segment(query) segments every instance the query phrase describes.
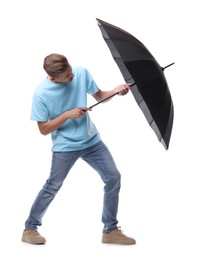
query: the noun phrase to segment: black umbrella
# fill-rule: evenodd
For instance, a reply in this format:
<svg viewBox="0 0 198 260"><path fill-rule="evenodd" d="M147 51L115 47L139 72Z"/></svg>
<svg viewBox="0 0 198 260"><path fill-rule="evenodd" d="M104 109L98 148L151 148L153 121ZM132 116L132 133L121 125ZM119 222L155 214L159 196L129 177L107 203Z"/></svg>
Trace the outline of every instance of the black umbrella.
<svg viewBox="0 0 198 260"><path fill-rule="evenodd" d="M168 149L172 130L173 120L173 104L169 89L163 71L173 63L163 68L161 67L153 56L143 44L133 36L127 32L113 25L98 19L97 19L99 27L102 33L104 39L110 50L112 55L120 70L126 82L131 84L132 86L131 90L135 99L145 116L149 124L152 128L157 136L160 142L164 145L165 149ZM119 93L117 93L90 107L91 108L100 103Z"/></svg>

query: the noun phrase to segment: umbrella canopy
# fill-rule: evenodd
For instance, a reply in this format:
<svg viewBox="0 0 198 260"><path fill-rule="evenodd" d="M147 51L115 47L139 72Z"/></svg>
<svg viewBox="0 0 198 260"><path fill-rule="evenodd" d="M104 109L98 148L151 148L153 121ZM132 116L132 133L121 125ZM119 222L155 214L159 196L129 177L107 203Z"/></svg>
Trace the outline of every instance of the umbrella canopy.
<svg viewBox="0 0 198 260"><path fill-rule="evenodd" d="M152 128L157 136L159 141L163 144L166 150L168 149L172 130L173 120L173 103L166 79L163 72L165 68L173 64L173 63L163 68L158 63L151 53L149 51L140 41L130 34L122 29L113 25L98 19L97 19L100 30L104 39L110 50L112 55L120 70L126 82L133 85L131 91L135 99L145 116L149 124Z"/></svg>

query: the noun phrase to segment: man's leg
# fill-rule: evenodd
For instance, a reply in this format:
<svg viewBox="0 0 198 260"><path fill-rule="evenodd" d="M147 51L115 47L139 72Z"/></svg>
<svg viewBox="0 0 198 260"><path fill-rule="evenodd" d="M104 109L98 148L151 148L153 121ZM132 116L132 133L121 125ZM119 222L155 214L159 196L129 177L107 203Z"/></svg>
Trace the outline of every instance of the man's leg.
<svg viewBox="0 0 198 260"><path fill-rule="evenodd" d="M118 223L117 216L119 196L120 186L120 174L112 157L108 149L104 143L101 141L93 146L85 150L85 152L81 158L87 162L91 166L99 173L102 179L105 184L104 189L104 197L103 206L102 221L104 224L104 232L108 232L116 228Z"/></svg>
<svg viewBox="0 0 198 260"><path fill-rule="evenodd" d="M96 170L100 175L102 179L105 184L104 189L104 199L103 206L102 221L104 224L102 239L102 243L130 245L136 244L135 239L124 235L121 229L117 227L118 222L117 217L119 198L119 193L121 184L120 183L121 177L120 173L117 168L113 158L111 154L105 144L101 141L88 149L81 157L84 160Z"/></svg>
<svg viewBox="0 0 198 260"><path fill-rule="evenodd" d="M61 187L69 171L79 157L79 154L74 152L56 152L53 153L51 170L50 175L48 179L43 187L38 194L31 208L29 216L25 223L25 229L22 237L22 241L35 244L40 244L45 243L45 239L39 234L37 230L37 226L42 226L42 219L47 209Z"/></svg>

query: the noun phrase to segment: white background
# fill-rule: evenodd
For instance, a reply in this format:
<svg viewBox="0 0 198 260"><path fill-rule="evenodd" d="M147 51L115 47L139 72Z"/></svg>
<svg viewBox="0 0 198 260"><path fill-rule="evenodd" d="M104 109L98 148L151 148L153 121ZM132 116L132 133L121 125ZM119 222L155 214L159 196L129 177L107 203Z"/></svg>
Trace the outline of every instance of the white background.
<svg viewBox="0 0 198 260"><path fill-rule="evenodd" d="M198 226L197 202L198 198L197 179L197 77L197 9L195 0L182 1L170 0L136 0L109 1L79 0L68 1L58 0L54 1L48 0L33 1L17 0L10 0L0 2L0 60L1 82L0 108L1 128L1 157L0 220L1 224L0 243L0 258L7 260L14 256L23 259L44 259L48 257L62 259L108 259L150 259L154 260L165 259L188 259L193 260L198 258L197 242ZM136 246L109 246L101 244L102 225L101 220L103 192L103 184L97 174L82 161L78 161L70 173L66 181L44 217L42 226L39 230L47 239L47 244L43 246L35 246L22 243L21 236L30 207L36 195L48 177L51 161L51 141L50 136L43 137L38 131L36 123L30 121L32 95L35 88L45 76L42 66L44 57L53 52L61 53L67 56L72 65L81 65L88 69L101 89L107 90L125 82L102 36L95 18L111 23L129 32L143 42L163 67L174 61L175 65L168 68L165 72L174 103L175 115L169 150L166 151L149 126L131 93L123 97L116 96L109 102L95 107L91 113L92 118L113 155L122 176L122 184L118 217L122 228L126 234L134 237L138 241ZM89 105L96 102L89 97Z"/></svg>

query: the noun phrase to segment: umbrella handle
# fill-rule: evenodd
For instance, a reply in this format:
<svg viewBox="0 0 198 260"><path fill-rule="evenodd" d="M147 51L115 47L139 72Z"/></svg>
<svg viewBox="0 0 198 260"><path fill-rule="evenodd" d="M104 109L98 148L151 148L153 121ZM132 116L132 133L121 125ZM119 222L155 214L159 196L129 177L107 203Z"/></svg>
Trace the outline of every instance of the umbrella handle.
<svg viewBox="0 0 198 260"><path fill-rule="evenodd" d="M104 99L93 105L89 107L90 109L103 102L109 99L118 94L120 93L118 92L116 93L115 93L112 95ZM132 84L128 83L130 86L131 87L135 85L137 83L130 83Z"/></svg>

